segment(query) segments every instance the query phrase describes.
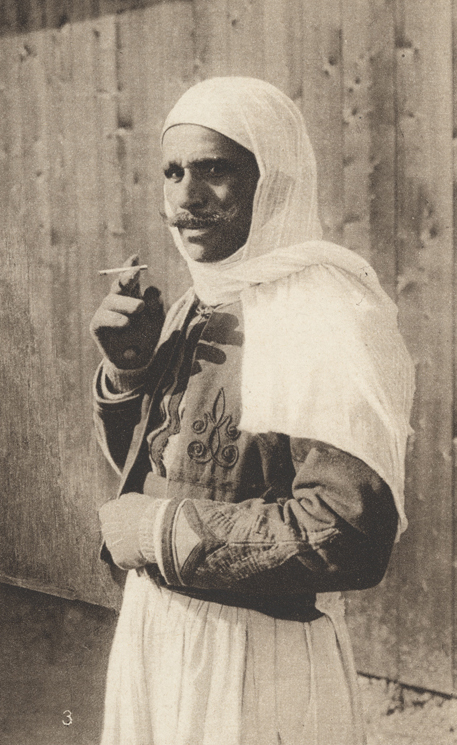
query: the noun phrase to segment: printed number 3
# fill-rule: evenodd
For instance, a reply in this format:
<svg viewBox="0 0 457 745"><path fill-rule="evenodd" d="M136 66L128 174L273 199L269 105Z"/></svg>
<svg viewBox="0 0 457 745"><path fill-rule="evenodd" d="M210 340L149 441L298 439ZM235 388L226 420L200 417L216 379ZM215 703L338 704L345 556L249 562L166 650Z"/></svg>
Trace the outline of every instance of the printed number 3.
<svg viewBox="0 0 457 745"><path fill-rule="evenodd" d="M65 715L68 721L67 721L62 720L62 722L65 726L69 726L71 725L73 720L72 719L71 711L67 710L66 709L63 713L64 717Z"/></svg>

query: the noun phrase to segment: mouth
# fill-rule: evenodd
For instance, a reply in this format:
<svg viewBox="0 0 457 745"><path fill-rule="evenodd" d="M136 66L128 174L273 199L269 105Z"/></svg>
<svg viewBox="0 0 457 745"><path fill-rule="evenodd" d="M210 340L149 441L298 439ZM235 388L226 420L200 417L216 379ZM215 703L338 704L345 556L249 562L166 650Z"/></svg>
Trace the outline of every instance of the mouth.
<svg viewBox="0 0 457 745"><path fill-rule="evenodd" d="M200 230L208 230L212 228L217 227L218 223L201 223L189 224L185 223L176 227L181 230L199 231Z"/></svg>
<svg viewBox="0 0 457 745"><path fill-rule="evenodd" d="M216 228L218 227L214 225L206 225L208 226L191 227L187 227L179 228L179 233L183 236L190 242L196 241L201 238L205 236Z"/></svg>
<svg viewBox="0 0 457 745"><path fill-rule="evenodd" d="M174 222L174 227L176 227L180 230L188 230L192 231L205 230L220 226L225 221L219 217L207 218L206 219L200 218L188 217L180 218L178 217Z"/></svg>

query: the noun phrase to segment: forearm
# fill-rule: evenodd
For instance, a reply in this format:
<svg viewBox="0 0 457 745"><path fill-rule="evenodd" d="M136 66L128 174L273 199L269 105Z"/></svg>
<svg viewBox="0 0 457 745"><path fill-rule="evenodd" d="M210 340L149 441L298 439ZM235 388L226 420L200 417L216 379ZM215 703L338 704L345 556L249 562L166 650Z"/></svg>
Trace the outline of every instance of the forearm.
<svg viewBox="0 0 457 745"><path fill-rule="evenodd" d="M346 454L325 446L320 451L312 448L298 467L294 485L272 488L260 499L231 504L206 500L171 500L163 514L160 531L161 543L157 549L162 571L168 584L209 589L225 589L266 594L353 589L359 589L377 584L385 573L396 530L397 516L390 489L366 465ZM173 485L169 484L168 497L173 497Z"/></svg>
<svg viewBox="0 0 457 745"><path fill-rule="evenodd" d="M235 504L177 496L179 486L156 475L151 481L151 494L161 497L152 511L140 511L133 537L139 552L133 565L121 560L116 562L124 568L157 563L168 585L210 590L215 589L263 595L276 595L364 588L378 583L385 571L396 531L397 515L390 490L376 474L360 461L335 449L324 446L312 447L300 441L301 449L293 448L295 458L302 456L304 461L297 461L297 475L292 485L278 485L268 490L262 499L253 499ZM144 495L127 495L105 509L124 512L118 523L122 532L122 525L130 521L133 509L144 506Z"/></svg>
<svg viewBox="0 0 457 745"><path fill-rule="evenodd" d="M140 422L143 393L142 387L147 374L147 367L137 371L117 371L114 383L112 366L105 361L99 367L95 375L93 392L94 406L94 419L97 439L106 457L116 471L120 473L125 463L135 427Z"/></svg>

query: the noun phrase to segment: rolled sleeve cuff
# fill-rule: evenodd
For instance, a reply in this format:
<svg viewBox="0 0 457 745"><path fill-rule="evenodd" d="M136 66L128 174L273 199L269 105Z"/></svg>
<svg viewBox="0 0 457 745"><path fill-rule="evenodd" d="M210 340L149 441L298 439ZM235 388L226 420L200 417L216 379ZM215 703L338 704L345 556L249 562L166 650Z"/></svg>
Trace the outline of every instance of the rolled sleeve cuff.
<svg viewBox="0 0 457 745"><path fill-rule="evenodd" d="M191 500L172 499L167 504L161 515L160 528L157 520L155 539L156 558L162 574L168 584L174 586L185 586L181 572L182 567L186 564L189 558L201 544L201 538L192 528L182 507Z"/></svg>
<svg viewBox="0 0 457 745"><path fill-rule="evenodd" d="M96 372L93 383L93 398L95 411L101 413L106 410L118 409L126 407L129 408L132 401L140 397L142 392L142 385L127 391L116 393L109 379L106 374L104 362L101 362Z"/></svg>
<svg viewBox="0 0 457 745"><path fill-rule="evenodd" d="M161 573L164 577L163 565L160 548L161 544L160 538L163 527L163 517L170 500L166 499L155 499L147 508L140 524L139 531L139 537L140 549L147 563L154 563L158 564Z"/></svg>
<svg viewBox="0 0 457 745"><path fill-rule="evenodd" d="M100 384L100 391L104 399L111 400L119 400L120 397L126 394L130 395L143 386L147 377L149 365L135 369L121 369L114 366L108 359L104 359L101 367Z"/></svg>

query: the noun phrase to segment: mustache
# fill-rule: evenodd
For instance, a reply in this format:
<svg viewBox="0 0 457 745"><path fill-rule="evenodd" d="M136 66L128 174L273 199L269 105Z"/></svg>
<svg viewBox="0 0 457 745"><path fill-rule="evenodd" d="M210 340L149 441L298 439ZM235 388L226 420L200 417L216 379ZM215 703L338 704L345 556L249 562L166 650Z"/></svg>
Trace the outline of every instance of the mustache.
<svg viewBox="0 0 457 745"><path fill-rule="evenodd" d="M226 210L214 210L196 213L184 212L180 212L172 216L168 216L164 211L159 211L163 221L168 227L174 227L180 229L203 229L230 222L235 218L238 212L238 208L234 205Z"/></svg>

